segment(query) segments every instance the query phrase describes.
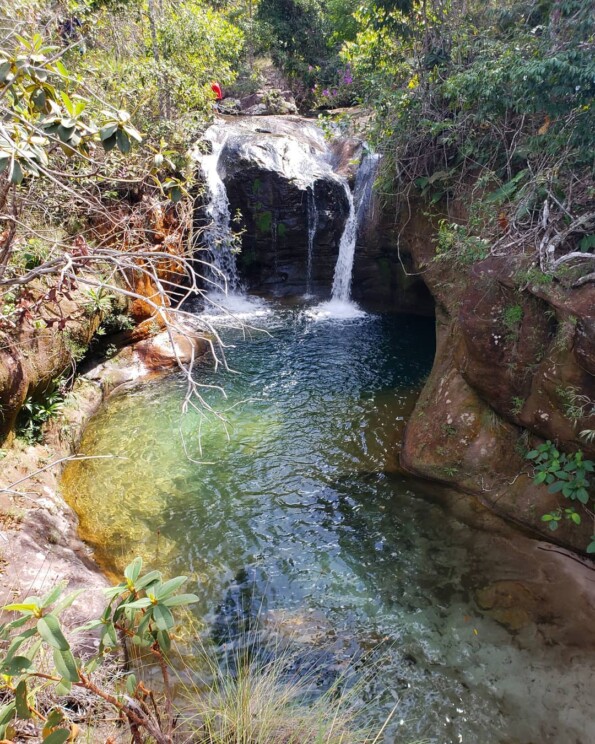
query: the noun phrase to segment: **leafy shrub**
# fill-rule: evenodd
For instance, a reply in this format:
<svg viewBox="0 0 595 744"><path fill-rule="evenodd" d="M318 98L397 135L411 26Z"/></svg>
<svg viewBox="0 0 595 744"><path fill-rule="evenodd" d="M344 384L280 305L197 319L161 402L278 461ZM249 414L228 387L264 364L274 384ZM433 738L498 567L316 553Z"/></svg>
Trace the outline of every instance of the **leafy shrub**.
<svg viewBox="0 0 595 744"><path fill-rule="evenodd" d="M396 710L396 704L380 728L371 723L363 699L371 680L358 669L359 683L348 676L354 669L341 672L326 692L317 691L317 675L312 671L303 671L288 647L269 649L260 657L254 648L255 638L249 633L222 657L208 648L200 647L194 660L197 669L186 666L184 678L172 684L171 675L176 673L171 660L175 629L174 612L198 600L195 594L178 594L187 577L181 576L165 581L157 570L142 574L142 560L138 557L124 570L124 581L105 591L108 603L101 616L68 633L60 617L85 590L63 596L66 584L60 584L43 597L29 597L1 608L19 617L0 626L0 642L4 648L0 661L0 737L13 738L17 722L28 721L46 744L62 744L78 735L67 703L78 690L119 716L121 723L127 724L135 744L169 744L192 741L198 744L228 744L233 741L255 744L342 744L376 744ZM162 692L152 688L128 666L117 671L109 663L126 647L148 654L161 673ZM99 648L94 655L77 655L68 636L91 632L99 633ZM372 664L367 672L373 676L375 668ZM296 651L303 658L303 649Z"/></svg>
<svg viewBox="0 0 595 744"><path fill-rule="evenodd" d="M595 64L592 49L595 18L589 0L534 3L516 0L503 4L495 1L455 0L448 2L378 1L361 5L354 14L357 25L356 35L344 43L340 57L351 66L360 97L375 111L368 131L376 150L384 154L381 168L386 175L386 192L404 200L417 191L429 202L449 204L457 196L469 214L478 207L482 219L465 236L444 225L439 236L444 256L462 256L464 263L471 263L484 252L477 239L485 239L499 256L547 243L551 234L561 235L559 250L590 251L592 227L579 220L590 211L592 175L592 134L594 123ZM568 214L576 215L573 230L568 230ZM566 277L570 284L580 281L584 274ZM551 270L541 256L539 272Z"/></svg>
<svg viewBox="0 0 595 744"><path fill-rule="evenodd" d="M590 491L591 485L588 475L595 471L595 462L585 458L580 450L570 455L559 451L553 443L549 440L526 454L526 458L535 464L533 481L536 485L543 484L547 485L550 493L561 493L568 500L579 503L587 511L591 497ZM558 527L563 517L578 526L582 521L581 515L575 511L575 507L563 509L560 508L542 516L542 521L548 523L549 529L555 531ZM595 554L595 535L587 548L587 552Z"/></svg>
<svg viewBox="0 0 595 744"><path fill-rule="evenodd" d="M4 606L3 611L18 613L17 619L0 626L0 638L7 647L0 664L4 693L11 699L0 708L0 736L5 739L14 734L13 719L45 719L42 738L48 744L63 744L73 733L66 716L66 709L58 705L46 716L42 716L37 708L37 698L48 685L53 686L57 698L68 695L73 686L84 689L108 703L129 725L135 742L153 740L162 744L170 742L174 724L166 656L171 648L171 632L175 624L172 608L184 606L197 601L196 595L176 593L187 579L183 575L164 582L158 570L141 575L142 560L138 557L125 569L123 582L105 591L108 603L101 617L75 629L75 633L99 629L100 639L98 653L88 658L76 657L63 631L60 616L85 590L80 590L63 598L65 584L61 584L42 598L28 597L22 601ZM165 689L166 705L162 712L150 710L145 703L146 689L133 673L128 673L123 681L124 689L115 695L96 685L93 676L100 665L121 647L122 641L149 651L161 669ZM49 651L54 666L49 673L37 664L43 650ZM140 736L141 729L146 735L144 739Z"/></svg>
<svg viewBox="0 0 595 744"><path fill-rule="evenodd" d="M57 416L63 406L64 396L60 380L53 383L42 395L29 395L21 408L17 419L16 430L16 435L30 444L41 442L44 424Z"/></svg>
<svg viewBox="0 0 595 744"><path fill-rule="evenodd" d="M486 258L489 253L489 245L485 239L471 234L467 226L449 222L442 219L439 224L437 247L437 260L448 260L461 265L469 265L475 262Z"/></svg>

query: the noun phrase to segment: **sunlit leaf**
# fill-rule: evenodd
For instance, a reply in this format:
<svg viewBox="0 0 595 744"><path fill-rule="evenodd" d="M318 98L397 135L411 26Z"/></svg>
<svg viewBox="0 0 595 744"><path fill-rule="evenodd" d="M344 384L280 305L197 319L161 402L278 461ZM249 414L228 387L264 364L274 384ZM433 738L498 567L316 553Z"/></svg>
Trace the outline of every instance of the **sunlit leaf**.
<svg viewBox="0 0 595 744"><path fill-rule="evenodd" d="M76 663L73 655L70 650L63 650L55 649L53 653L53 657L56 668L61 677L71 682L79 682L79 676Z"/></svg>
<svg viewBox="0 0 595 744"><path fill-rule="evenodd" d="M37 623L37 630L45 641L51 646L59 650L69 650L69 644L63 634L58 619L52 615L47 615L47 616L40 618Z"/></svg>

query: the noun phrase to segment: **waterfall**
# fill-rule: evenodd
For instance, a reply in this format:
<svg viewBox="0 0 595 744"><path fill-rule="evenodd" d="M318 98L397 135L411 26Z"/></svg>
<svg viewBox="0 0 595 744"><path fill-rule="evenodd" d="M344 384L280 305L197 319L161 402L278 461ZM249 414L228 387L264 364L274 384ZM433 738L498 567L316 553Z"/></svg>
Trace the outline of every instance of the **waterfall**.
<svg viewBox="0 0 595 744"><path fill-rule="evenodd" d="M332 299L344 302L348 302L350 298L350 291L353 265L357 235L357 214L354 202L354 198L348 184L345 182L345 191L348 199L349 207L349 214L341 237L337 262L335 268L332 290Z"/></svg>
<svg viewBox="0 0 595 744"><path fill-rule="evenodd" d="M353 267L358 230L362 224L371 200L373 183L379 162L379 156L375 154L367 154L363 158L356 175L355 185L353 195L347 183L345 183L345 189L349 204L349 213L340 242L338 258L336 263L332 290L332 299L344 302L349 302Z"/></svg>
<svg viewBox="0 0 595 744"><path fill-rule="evenodd" d="M199 161L206 183L209 200L206 206L205 211L210 220L203 233L203 239L209 252L209 260L212 265L212 270L208 271L206 278L216 287L222 288L225 293L229 291L233 293L241 289L236 260L237 239L231 228L231 219L229 202L225 185L218 171L219 157L224 145L224 140L220 142L210 138L207 132L207 137L212 143L212 154L200 156Z"/></svg>
<svg viewBox="0 0 595 744"><path fill-rule="evenodd" d="M308 241L307 264L307 272L306 295L311 296L312 280L314 243L318 226L318 212L315 199L314 184L307 189L307 237Z"/></svg>

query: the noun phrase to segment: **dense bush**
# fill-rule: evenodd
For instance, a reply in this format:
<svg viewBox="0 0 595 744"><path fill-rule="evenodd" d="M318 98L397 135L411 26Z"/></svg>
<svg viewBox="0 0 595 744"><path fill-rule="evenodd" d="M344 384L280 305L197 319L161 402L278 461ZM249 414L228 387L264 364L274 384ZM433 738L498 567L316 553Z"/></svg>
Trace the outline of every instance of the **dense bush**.
<svg viewBox="0 0 595 744"><path fill-rule="evenodd" d="M594 121L593 96L595 92L594 18L588 0L483 2L435 0L428 2L365 4L354 13L359 26L355 39L344 43L341 56L351 67L360 96L376 113L372 135L378 148L386 154L384 162L386 191L406 198L418 193L436 203L446 203L474 186L472 197L465 196L478 236L515 245L541 244L540 267L548 271L556 266L555 250L564 242L567 251L580 244L588 249L593 226L592 149Z"/></svg>

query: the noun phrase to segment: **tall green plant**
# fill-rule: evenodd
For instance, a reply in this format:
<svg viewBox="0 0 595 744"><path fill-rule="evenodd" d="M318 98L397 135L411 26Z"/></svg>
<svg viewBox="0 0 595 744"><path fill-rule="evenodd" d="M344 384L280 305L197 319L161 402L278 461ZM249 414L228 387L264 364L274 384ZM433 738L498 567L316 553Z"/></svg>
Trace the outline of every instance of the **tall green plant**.
<svg viewBox="0 0 595 744"><path fill-rule="evenodd" d="M186 606L198 600L197 595L177 593L186 580L184 575L164 581L160 572L154 570L142 575L142 559L136 558L124 571L124 581L106 591L108 603L101 616L74 630L73 635L96 630L100 639L98 653L88 658L76 655L61 623L61 614L82 594L83 589L63 597L65 584L61 584L42 598L33 596L2 608L6 612L16 613L18 618L0 626L0 638L5 649L0 660L0 671L6 701L0 709L0 737L7 738L14 734L13 720L46 719L41 736L45 744L61 744L71 736L71 728L66 718L65 710L58 705L46 717L40 712L37 697L50 684L57 698L68 695L72 687L82 688L111 706L128 723L134 742L154 741L160 744L170 744L175 724L168 666L168 656L171 646L171 633L175 625L175 608ZM134 673L128 670L123 682L124 689L115 694L95 683L94 674L102 663L126 643L145 649L153 656L161 671L164 689L165 703L163 712L151 711L146 704L146 688L139 683ZM40 665L40 658L49 656L52 660L49 671Z"/></svg>

